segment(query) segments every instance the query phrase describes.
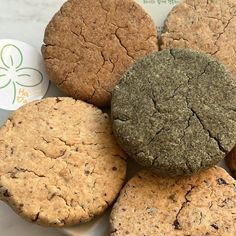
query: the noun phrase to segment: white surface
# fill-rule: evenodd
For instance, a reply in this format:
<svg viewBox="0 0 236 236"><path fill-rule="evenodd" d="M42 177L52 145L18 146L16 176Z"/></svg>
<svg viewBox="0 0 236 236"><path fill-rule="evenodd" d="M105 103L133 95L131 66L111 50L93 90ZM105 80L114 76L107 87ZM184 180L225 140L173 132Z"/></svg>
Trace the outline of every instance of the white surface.
<svg viewBox="0 0 236 236"><path fill-rule="evenodd" d="M45 27L51 18L54 14L66 0L0 0L0 7L1 11L0 18L0 38L10 38L20 40L30 44L39 49L41 48L42 41Z"/></svg>

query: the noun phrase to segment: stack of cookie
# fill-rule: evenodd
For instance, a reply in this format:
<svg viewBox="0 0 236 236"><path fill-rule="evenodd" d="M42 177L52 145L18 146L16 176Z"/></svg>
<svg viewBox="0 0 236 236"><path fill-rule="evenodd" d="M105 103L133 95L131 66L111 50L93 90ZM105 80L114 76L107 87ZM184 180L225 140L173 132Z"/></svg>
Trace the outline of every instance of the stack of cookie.
<svg viewBox="0 0 236 236"><path fill-rule="evenodd" d="M150 16L133 0L69 0L53 18L46 29L44 43L42 50L49 78L69 97L59 98L48 98L25 105L13 114L0 130L0 198L27 220L41 225L58 227L87 222L101 214L115 201L126 179L126 160L128 155L145 168L126 184L113 208L111 215L111 235L146 235L191 236L236 235L236 182L226 171L215 165L228 154L231 166L235 168L235 150L231 151L236 143L236 86L234 58L235 11L236 3L232 0L225 2L219 0L211 1L204 0L184 1L172 10L166 21L165 28L159 44L155 26ZM111 118L99 108L107 108L111 105ZM224 41L233 38L229 43Z"/></svg>

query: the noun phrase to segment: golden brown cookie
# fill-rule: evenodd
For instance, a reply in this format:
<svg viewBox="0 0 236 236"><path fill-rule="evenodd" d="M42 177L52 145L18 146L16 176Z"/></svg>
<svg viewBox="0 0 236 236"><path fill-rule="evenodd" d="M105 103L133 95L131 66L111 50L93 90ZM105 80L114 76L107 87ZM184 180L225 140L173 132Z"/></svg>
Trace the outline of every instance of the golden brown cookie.
<svg viewBox="0 0 236 236"><path fill-rule="evenodd" d="M11 206L15 211L28 220L40 224L50 226L64 226L88 221L104 212L107 207L113 202L124 182L126 171L125 155L116 143L112 133L109 116L91 105L81 101L76 101L71 98L48 98L41 101L34 102L24 106L14 113L0 130L0 198Z"/></svg>
<svg viewBox="0 0 236 236"><path fill-rule="evenodd" d="M172 48L190 48L206 52L214 56L219 59L232 70L233 73L236 77L236 54L235 50L236 40L235 34L236 34L236 0L228 0L224 1L220 0L183 0L180 4L173 8L166 20L164 26L164 32L161 37L161 49Z"/></svg>
<svg viewBox="0 0 236 236"><path fill-rule="evenodd" d="M154 51L158 51L157 40L157 34L155 25L150 16L133 0L69 0L53 18L47 27L45 34L44 43L42 50L46 66L50 79L63 91L72 97L87 101L101 107L109 105L113 88L123 73L134 61Z"/></svg>
<svg viewBox="0 0 236 236"><path fill-rule="evenodd" d="M236 181L223 169L218 167L214 167L196 176L181 178L171 179L160 177L146 170L141 172L127 183L113 209L111 216L112 236L122 236L126 235L139 236L155 236L159 235L164 236L236 236Z"/></svg>
<svg viewBox="0 0 236 236"><path fill-rule="evenodd" d="M234 147L232 151L228 154L226 158L226 163L227 161L228 166L232 172L233 175L236 179L236 147Z"/></svg>

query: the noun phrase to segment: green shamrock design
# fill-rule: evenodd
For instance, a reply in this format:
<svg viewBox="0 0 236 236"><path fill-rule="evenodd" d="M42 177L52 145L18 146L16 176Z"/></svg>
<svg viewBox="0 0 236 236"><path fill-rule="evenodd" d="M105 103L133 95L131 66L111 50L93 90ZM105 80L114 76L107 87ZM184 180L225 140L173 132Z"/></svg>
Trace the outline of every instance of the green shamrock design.
<svg viewBox="0 0 236 236"><path fill-rule="evenodd" d="M34 87L42 83L43 79L43 77L42 73L38 70L34 68L30 67L22 67L24 58L22 53L20 49L16 46L12 44L7 44L1 49L0 56L0 91L5 88L9 86L12 86L13 90L13 95L12 104L14 104L16 100L17 86L28 87Z"/></svg>

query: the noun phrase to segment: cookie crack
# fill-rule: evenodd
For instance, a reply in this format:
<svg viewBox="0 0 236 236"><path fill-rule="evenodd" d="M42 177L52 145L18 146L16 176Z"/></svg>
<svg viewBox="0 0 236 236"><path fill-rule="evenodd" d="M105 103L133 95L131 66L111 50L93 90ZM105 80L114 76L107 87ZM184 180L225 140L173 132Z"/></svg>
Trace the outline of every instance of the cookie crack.
<svg viewBox="0 0 236 236"><path fill-rule="evenodd" d="M115 32L114 34L116 37L116 38L121 46L126 52L127 56L130 57L134 62L135 59L129 52L127 48L122 41L119 35L118 34L118 30L121 28L119 27L118 27Z"/></svg>
<svg viewBox="0 0 236 236"><path fill-rule="evenodd" d="M60 155L55 157L49 156L47 155L45 151L39 148L33 148L34 150L40 152L46 157L52 159L58 159L64 156L67 150L63 150Z"/></svg>
<svg viewBox="0 0 236 236"><path fill-rule="evenodd" d="M93 84L92 86L94 91L93 92L89 98L86 100L89 102L91 102L93 99L96 93L96 89L97 90L95 86Z"/></svg>
<svg viewBox="0 0 236 236"><path fill-rule="evenodd" d="M55 195L60 198L65 202L66 206L71 207L71 204L69 204L66 198L60 194L57 194L59 195Z"/></svg>
<svg viewBox="0 0 236 236"><path fill-rule="evenodd" d="M70 148L74 145L70 145L68 142L67 144L67 141L59 137L55 137L61 142L65 144L64 145Z"/></svg>
<svg viewBox="0 0 236 236"><path fill-rule="evenodd" d="M224 28L223 27L223 31L220 33L219 34L216 41L218 41L222 35L226 32L226 30L231 22L235 16L233 15L227 22Z"/></svg>
<svg viewBox="0 0 236 236"><path fill-rule="evenodd" d="M184 129L183 135L180 139L180 141L182 141L186 135L186 133L187 129L192 125L190 124L192 117L193 119L194 115L193 113L190 117L189 115L189 118L188 118L186 127Z"/></svg>
<svg viewBox="0 0 236 236"><path fill-rule="evenodd" d="M150 116L153 117L156 112L161 113L161 112L158 106L157 107L156 96L154 94L153 89L152 82L151 84L150 78L148 78L148 82L150 87L151 100L153 104L155 112L154 110L154 113Z"/></svg>
<svg viewBox="0 0 236 236"><path fill-rule="evenodd" d="M180 223L179 217L182 211L187 205L190 201L191 202L188 198L191 193L195 187L196 186L189 185L191 186L190 190L187 191L184 197L185 201L182 204L176 215L175 220L173 223L174 229L177 230L182 230L182 227Z"/></svg>
<svg viewBox="0 0 236 236"><path fill-rule="evenodd" d="M48 47L59 47L57 48L68 50L70 53L71 51L71 54L76 56L76 58L77 58L81 57L74 51L70 49L72 48L68 48L60 44L60 45L55 44L51 44L47 43L49 44L45 44L42 46L47 48ZM45 60L55 59L60 60L57 58L45 58Z"/></svg>
<svg viewBox="0 0 236 236"><path fill-rule="evenodd" d="M204 124L204 123L201 119L199 115L197 114L193 108L191 108L192 113L193 113L200 123L205 131L206 131L211 139L215 140L216 144L217 143L219 150L225 154L228 154L228 152L221 144L218 138L213 135L209 129L207 129L207 128Z"/></svg>
<svg viewBox="0 0 236 236"><path fill-rule="evenodd" d="M88 41L83 33L83 29L81 29L80 34L79 34L72 30L70 30L71 33L75 35L78 39L80 39L80 35L81 36L83 40L86 44L90 44L98 48L101 48L101 46L99 46L91 41ZM90 49L90 48L85 46L85 48Z"/></svg>
<svg viewBox="0 0 236 236"><path fill-rule="evenodd" d="M121 118L119 117L115 118L114 116L113 121L116 122L116 121L124 123L129 121L132 119L128 118Z"/></svg>
<svg viewBox="0 0 236 236"><path fill-rule="evenodd" d="M188 78L188 82L187 80L188 86L188 90L187 94L186 99L187 108L191 111L191 115L188 120L188 123L187 128L189 127L191 118L194 116L195 116L203 128L208 134L208 136L216 142L220 151L226 154L229 152L221 145L221 144L218 138L213 135L211 131L207 128L201 118L198 114L193 107L190 106L189 96L190 98L189 90L191 89L189 88L192 78L191 78L187 75L186 75ZM201 77L202 75L206 73L207 69L210 65L213 62L208 62L203 71L201 74L199 74L197 78Z"/></svg>
<svg viewBox="0 0 236 236"><path fill-rule="evenodd" d="M155 134L150 140L150 142L149 140L147 144L145 144L145 146L149 146L160 133L163 133L161 132L165 130L163 126L162 128L158 130Z"/></svg>
<svg viewBox="0 0 236 236"><path fill-rule="evenodd" d="M77 67L77 63L72 70L73 71L68 72L65 77L61 82L56 84L58 87L59 85L59 87L67 81L69 80L67 79L71 76L70 75L75 73Z"/></svg>
<svg viewBox="0 0 236 236"><path fill-rule="evenodd" d="M99 52L101 53L101 56L103 60L103 62L101 66L97 72L95 73L97 74L102 70L104 66L107 61L103 52L104 51Z"/></svg>
<svg viewBox="0 0 236 236"><path fill-rule="evenodd" d="M107 21L109 10L104 7L102 0L99 0L100 5L101 7L104 11L106 15L105 16L106 21Z"/></svg>
<svg viewBox="0 0 236 236"><path fill-rule="evenodd" d="M109 94L110 97L112 94L112 92L111 91L107 89L102 86L100 81L101 80L97 79L97 81L99 88L103 90L105 93ZM97 77L98 78L98 74Z"/></svg>
<svg viewBox="0 0 236 236"><path fill-rule="evenodd" d="M116 61L117 63L118 59L114 62L114 60L113 62L111 58L107 59L109 60L113 67L112 66L111 73L115 72L114 71L116 66Z"/></svg>
<svg viewBox="0 0 236 236"><path fill-rule="evenodd" d="M170 49L169 51L171 56L172 56L175 61L176 59L176 57L174 53L174 49Z"/></svg>
<svg viewBox="0 0 236 236"><path fill-rule="evenodd" d="M213 52L209 54L214 55L218 53L221 49L219 45L218 44L219 41L221 37L226 31L226 30L231 22L235 16L232 16L228 21L223 29L224 30L220 33L219 34L214 43L214 44L217 48L218 49L214 52Z"/></svg>
<svg viewBox="0 0 236 236"><path fill-rule="evenodd" d="M38 221L40 217L40 213L42 212L38 211L35 215L35 216L32 220L32 222L37 222Z"/></svg>
<svg viewBox="0 0 236 236"><path fill-rule="evenodd" d="M32 173L36 176L41 178L45 178L46 176L45 175L41 175L32 170L25 169L23 168L15 167L14 169L18 172L28 173ZM11 174L12 172L12 174L16 172L12 171Z"/></svg>
<svg viewBox="0 0 236 236"><path fill-rule="evenodd" d="M213 135L210 130L206 127L204 123L196 111L191 107L189 103L190 103L188 99L188 95L186 98L186 100L187 108L191 111L191 115L188 120L188 124L185 130L190 126L190 119L191 121L192 117L196 117L199 122L201 125L203 129L204 130L206 131L209 137L215 141L218 146L219 150L224 153L226 154L228 153L221 144L219 140L214 136Z"/></svg>

